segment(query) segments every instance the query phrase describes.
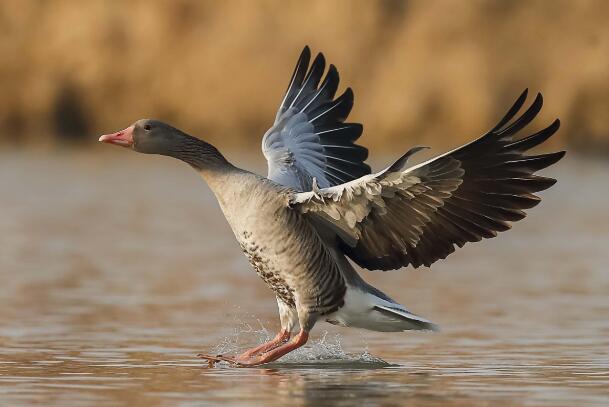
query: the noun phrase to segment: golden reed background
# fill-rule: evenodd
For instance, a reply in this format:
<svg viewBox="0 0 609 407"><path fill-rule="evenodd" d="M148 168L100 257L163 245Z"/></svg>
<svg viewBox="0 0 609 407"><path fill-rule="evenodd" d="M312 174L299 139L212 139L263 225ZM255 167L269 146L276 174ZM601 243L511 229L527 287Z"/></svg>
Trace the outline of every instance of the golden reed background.
<svg viewBox="0 0 609 407"><path fill-rule="evenodd" d="M308 43L314 52L323 51L330 62L338 65L343 87L353 86L357 100L350 120L365 123L363 142L375 151L402 150L417 142L440 148L462 142L491 128L525 87L544 93L546 103L536 129L559 116L564 124L555 142L586 151L609 151L609 1L287 1L47 1L3 0L0 4L0 140L13 144L51 144L59 140L95 141L98 133L121 129L142 116L160 118L209 141L234 148L259 146L261 134L270 126L301 48Z"/></svg>

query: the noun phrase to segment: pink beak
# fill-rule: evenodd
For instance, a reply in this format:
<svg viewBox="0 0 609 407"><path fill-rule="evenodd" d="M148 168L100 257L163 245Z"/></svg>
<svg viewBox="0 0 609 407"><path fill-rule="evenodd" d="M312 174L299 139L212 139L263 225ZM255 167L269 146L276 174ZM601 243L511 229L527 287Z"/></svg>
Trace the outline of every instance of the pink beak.
<svg viewBox="0 0 609 407"><path fill-rule="evenodd" d="M103 142L118 145L124 147L131 147L133 144L133 133L134 127L133 125L121 131L115 133L102 135L99 139L100 142Z"/></svg>

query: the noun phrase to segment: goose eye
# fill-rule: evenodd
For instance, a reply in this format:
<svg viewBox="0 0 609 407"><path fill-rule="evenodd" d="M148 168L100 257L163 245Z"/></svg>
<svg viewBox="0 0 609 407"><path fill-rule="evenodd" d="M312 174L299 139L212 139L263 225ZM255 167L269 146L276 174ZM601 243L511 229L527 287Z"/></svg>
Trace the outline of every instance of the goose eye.
<svg viewBox="0 0 609 407"><path fill-rule="evenodd" d="M151 130L151 126L148 124L147 123L144 127L144 128L146 131L150 131Z"/></svg>

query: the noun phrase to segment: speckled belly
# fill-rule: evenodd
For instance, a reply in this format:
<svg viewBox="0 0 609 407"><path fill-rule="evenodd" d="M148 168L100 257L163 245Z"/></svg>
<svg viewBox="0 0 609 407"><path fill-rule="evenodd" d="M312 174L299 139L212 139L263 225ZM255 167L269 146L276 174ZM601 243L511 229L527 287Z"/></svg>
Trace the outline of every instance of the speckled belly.
<svg viewBox="0 0 609 407"><path fill-rule="evenodd" d="M247 232L243 232L239 243L243 252L256 272L262 279L275 293L284 303L295 308L294 289L290 287L282 276L280 271L274 267L270 259L259 246L251 240L251 234Z"/></svg>

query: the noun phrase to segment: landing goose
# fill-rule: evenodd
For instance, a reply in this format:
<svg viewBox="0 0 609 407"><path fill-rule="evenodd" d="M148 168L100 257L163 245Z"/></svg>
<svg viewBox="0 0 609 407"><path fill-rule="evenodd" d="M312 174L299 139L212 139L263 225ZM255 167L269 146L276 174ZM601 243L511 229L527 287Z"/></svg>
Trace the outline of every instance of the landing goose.
<svg viewBox="0 0 609 407"><path fill-rule="evenodd" d="M126 147L141 153L166 155L182 160L195 169L210 186L243 251L258 274L275 293L282 328L274 339L234 357L201 355L211 363L223 360L242 366L268 363L305 344L312 328L320 320L343 326L386 332L437 329L432 322L413 313L362 279L348 259L367 270L393 270L405 267L429 266L468 243L494 237L525 216L524 210L534 207L541 199L533 193L550 188L556 180L533 174L555 163L565 155L564 151L537 155L524 155L528 150L544 142L559 129L559 121L534 134L518 138L514 137L535 118L542 106L542 95L538 94L528 109L518 115L527 97L526 89L497 125L481 137L465 145L414 166L407 166L408 159L422 147L414 147L385 169L373 174L366 162L369 150L355 143L362 133L361 124L345 122L353 104L353 92L348 88L336 99L339 77L336 68L330 65L325 76L325 59L320 52L310 65L310 49L304 47L272 126L263 137L262 150L268 162L268 177L260 176L232 165L214 146L158 120L143 119L119 132L100 136L99 141Z"/></svg>

